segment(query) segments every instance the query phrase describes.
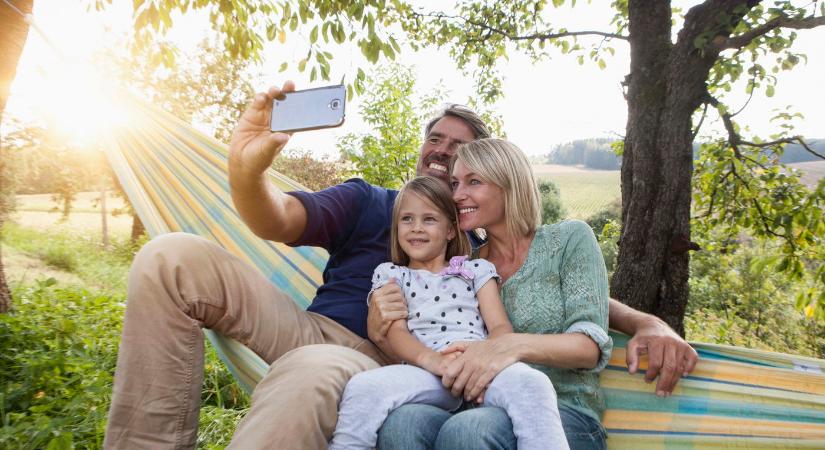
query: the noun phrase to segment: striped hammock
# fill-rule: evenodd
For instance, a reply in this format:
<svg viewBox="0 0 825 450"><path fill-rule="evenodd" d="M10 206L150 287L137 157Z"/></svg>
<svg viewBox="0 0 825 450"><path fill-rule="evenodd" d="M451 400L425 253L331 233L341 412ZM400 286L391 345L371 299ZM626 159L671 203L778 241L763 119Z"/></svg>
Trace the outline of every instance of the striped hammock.
<svg viewBox="0 0 825 450"><path fill-rule="evenodd" d="M610 363L601 376L601 384L606 394L608 407L603 420L609 434L608 446L612 449L788 448L825 448L825 361L816 359L725 346L695 343L701 360L692 374L681 381L671 397L662 400L654 395L654 385L644 383L642 375L629 376L624 362L626 337L614 333L615 347ZM141 112L131 119L129 129L118 133L107 147L107 156L150 236L176 231L192 233L211 239L258 268L302 307L306 307L314 296L327 256L325 251L314 248L294 248L262 240L251 233L238 216L231 203L227 175L227 150L224 145L198 132L182 121L145 103L135 102L134 107ZM207 331L208 337L243 388L250 392L269 367L250 350L236 342ZM304 189L299 184L273 171L270 175L273 182L283 190Z"/></svg>

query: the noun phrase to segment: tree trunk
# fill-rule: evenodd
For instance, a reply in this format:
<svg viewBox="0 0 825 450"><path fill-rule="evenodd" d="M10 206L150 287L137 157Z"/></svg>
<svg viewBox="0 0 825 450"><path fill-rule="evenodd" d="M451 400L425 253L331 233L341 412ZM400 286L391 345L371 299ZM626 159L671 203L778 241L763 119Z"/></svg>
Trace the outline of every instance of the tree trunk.
<svg viewBox="0 0 825 450"><path fill-rule="evenodd" d="M145 228L142 222L136 213L132 213L132 223L130 241L134 244L145 232Z"/></svg>
<svg viewBox="0 0 825 450"><path fill-rule="evenodd" d="M102 245L104 251L108 251L109 247L108 217L107 205L106 200L107 192L105 184L101 188L100 193L101 215L102 239Z"/></svg>
<svg viewBox="0 0 825 450"><path fill-rule="evenodd" d="M631 55L630 72L627 78L628 118L621 174L623 212L617 267L611 283L611 295L636 309L655 314L683 335L683 318L688 299L690 232L691 180L693 168L692 147L692 115L706 98L705 79L719 54L711 48L700 50L695 47L696 38L708 30L719 36L729 36L731 25L720 26L716 20L719 14L728 13L733 18L744 13L734 14L734 8L741 4L741 0L710 0L690 10L675 44L671 43L671 8L669 2L632 0L628 4Z"/></svg>
<svg viewBox="0 0 825 450"><path fill-rule="evenodd" d="M4 35L0 41L0 123L8 99L10 86L15 76L17 65L27 38L29 26L22 15L31 13L33 0L18 0L13 3L20 13L14 10L5 2L0 2L0 29ZM7 312L11 306L11 295L6 281L4 267L2 263L2 254L0 251L0 313ZM0 216L0 228L2 228L4 217Z"/></svg>

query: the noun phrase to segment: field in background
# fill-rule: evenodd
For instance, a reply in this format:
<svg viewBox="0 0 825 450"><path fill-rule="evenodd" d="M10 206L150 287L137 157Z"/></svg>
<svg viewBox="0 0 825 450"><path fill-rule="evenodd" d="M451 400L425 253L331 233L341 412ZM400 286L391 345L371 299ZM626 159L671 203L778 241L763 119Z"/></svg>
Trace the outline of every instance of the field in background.
<svg viewBox="0 0 825 450"><path fill-rule="evenodd" d="M61 215L54 209L56 204L51 198L51 194L20 195L16 196L16 212L11 215L11 220L23 227L51 233L82 233L95 236L102 236L102 220L99 201L100 194L96 192L82 192L77 195L77 199L73 203L71 213L66 221L61 220ZM127 214L112 215L111 210L118 208L124 208L124 203L122 199L107 195L107 208L109 212L107 219L110 237L115 238L121 238L128 237L131 229L132 217Z"/></svg>
<svg viewBox="0 0 825 450"><path fill-rule="evenodd" d="M593 170L571 166L543 164L531 166L538 179L546 178L554 182L560 189L562 203L567 209L567 218L586 219L620 197L620 171ZM825 161L807 162L787 165L801 172L801 181L811 189L815 188L820 179L825 178Z"/></svg>
<svg viewBox="0 0 825 450"><path fill-rule="evenodd" d="M825 161L812 161L810 162L789 164L789 166L799 170L803 173L799 179L811 189L813 189L820 180L825 177Z"/></svg>
<svg viewBox="0 0 825 450"><path fill-rule="evenodd" d="M559 187L562 203L566 209L566 217L585 220L612 202L620 198L620 171L589 170L571 166L555 165L532 165L537 178L551 180Z"/></svg>

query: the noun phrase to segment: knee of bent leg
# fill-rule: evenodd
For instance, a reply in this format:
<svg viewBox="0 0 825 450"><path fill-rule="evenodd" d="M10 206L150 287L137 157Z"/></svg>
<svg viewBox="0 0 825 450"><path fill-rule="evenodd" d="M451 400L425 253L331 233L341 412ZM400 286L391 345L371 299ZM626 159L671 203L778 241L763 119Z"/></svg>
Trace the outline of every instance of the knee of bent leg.
<svg viewBox="0 0 825 450"><path fill-rule="evenodd" d="M509 396L515 395L515 393L523 393L524 395L545 397L550 396L555 396L555 389L549 377L545 374L524 364L518 363L507 368L497 375L489 387L484 397L490 401L496 402L500 395Z"/></svg>
<svg viewBox="0 0 825 450"><path fill-rule="evenodd" d="M203 256L205 246L215 245L207 240L199 236L187 233L176 232L161 235L154 238L142 246L140 250L135 256L132 266L133 270L138 269L142 269L160 266L159 262L179 262L196 261Z"/></svg>
<svg viewBox="0 0 825 450"><path fill-rule="evenodd" d="M379 367L378 363L366 355L348 347L329 344L314 344L300 347L287 352L272 364L270 371L271 376L284 376L295 378L304 384L310 383L322 390L332 389L341 391L354 375L367 370Z"/></svg>

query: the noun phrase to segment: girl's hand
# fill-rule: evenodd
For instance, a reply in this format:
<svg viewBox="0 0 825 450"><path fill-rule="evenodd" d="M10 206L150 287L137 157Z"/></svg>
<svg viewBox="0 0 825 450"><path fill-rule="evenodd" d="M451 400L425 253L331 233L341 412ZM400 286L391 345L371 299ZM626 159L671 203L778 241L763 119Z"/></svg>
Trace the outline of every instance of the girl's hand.
<svg viewBox="0 0 825 450"><path fill-rule="evenodd" d="M472 342L461 342L453 344L445 351L455 352L459 351L464 352L452 362L442 376L442 383L455 396L463 395L467 401L479 401L486 388L496 375L507 367L519 361L518 350L518 335L510 333L484 341Z"/></svg>
<svg viewBox="0 0 825 450"><path fill-rule="evenodd" d="M437 376L442 376L449 366L458 356L456 353L445 354L429 351L421 359L418 364L420 367Z"/></svg>

